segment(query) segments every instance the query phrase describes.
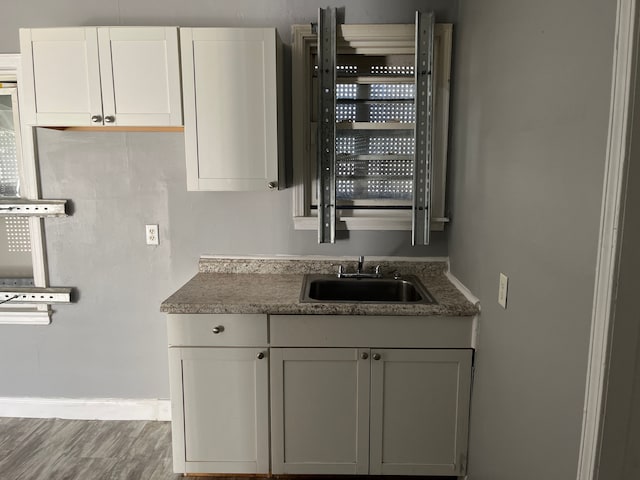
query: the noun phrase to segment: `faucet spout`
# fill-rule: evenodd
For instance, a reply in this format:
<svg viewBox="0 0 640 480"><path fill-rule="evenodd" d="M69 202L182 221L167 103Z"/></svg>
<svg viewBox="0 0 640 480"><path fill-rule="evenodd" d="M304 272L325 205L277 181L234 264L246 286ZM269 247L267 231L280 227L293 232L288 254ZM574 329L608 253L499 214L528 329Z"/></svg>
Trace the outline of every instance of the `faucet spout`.
<svg viewBox="0 0 640 480"><path fill-rule="evenodd" d="M364 256L359 256L357 264L356 272L350 273L345 272L345 270L342 265L339 265L337 277L339 278L381 278L382 276L380 265L376 265L374 273L364 273Z"/></svg>

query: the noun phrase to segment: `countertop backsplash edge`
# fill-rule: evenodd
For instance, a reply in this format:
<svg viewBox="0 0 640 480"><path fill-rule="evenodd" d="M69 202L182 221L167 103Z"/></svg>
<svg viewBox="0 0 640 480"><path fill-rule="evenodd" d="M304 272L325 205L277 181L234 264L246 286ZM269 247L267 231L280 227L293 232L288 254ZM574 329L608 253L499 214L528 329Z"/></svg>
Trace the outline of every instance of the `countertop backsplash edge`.
<svg viewBox="0 0 640 480"><path fill-rule="evenodd" d="M294 256L276 256L272 257L264 256L221 256L205 255L199 259L199 273L206 273L269 274L278 274L337 273L338 265L342 265L347 272L355 271L358 262L356 257ZM420 257L416 258L408 257L375 257L365 257L364 271L371 271L379 265L383 275L392 275L395 271L405 275L424 275L428 276L444 274L448 269L448 259L440 257L428 258Z"/></svg>

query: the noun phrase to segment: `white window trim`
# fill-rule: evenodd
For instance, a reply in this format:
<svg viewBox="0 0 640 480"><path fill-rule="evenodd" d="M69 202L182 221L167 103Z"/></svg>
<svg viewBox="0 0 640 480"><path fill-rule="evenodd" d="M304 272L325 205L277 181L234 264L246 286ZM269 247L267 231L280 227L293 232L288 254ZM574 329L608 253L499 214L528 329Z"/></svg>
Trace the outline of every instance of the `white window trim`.
<svg viewBox="0 0 640 480"><path fill-rule="evenodd" d="M21 193L24 198L35 200L39 198L39 187L37 175L35 148L35 131L33 127L23 125L21 121L17 130L19 138L15 139L20 142L18 151L21 156ZM45 325L51 323L51 310L49 305L33 305L25 304L6 306L0 305L0 324L16 324ZM34 286L38 287L48 287L48 280L44 242L43 218L29 218ZM21 81L21 54L0 54L0 78L7 80L18 80L18 92L19 112L21 108L20 102L24 97Z"/></svg>
<svg viewBox="0 0 640 480"><path fill-rule="evenodd" d="M318 43L310 25L292 25L292 72L293 202L293 221L295 230L314 230L318 228L317 215L311 210L310 185L312 176L308 159L311 143L309 123L310 114L308 104L311 86L308 80L308 73L311 69L311 49ZM434 195L432 206L433 217L431 231L444 231L444 224L448 222L444 202L448 140L449 106L452 34L453 24L437 24L435 33L443 42L443 53L438 66L445 77L435 93L436 111L438 118L434 134L435 156L443 160L434 164L434 179L443 195ZM348 42L354 53L414 53L415 26L411 24L378 24L374 25L338 25L338 35ZM337 229L358 230L412 230L412 212L399 210L387 214L382 211L358 212L357 216L341 216L337 223Z"/></svg>

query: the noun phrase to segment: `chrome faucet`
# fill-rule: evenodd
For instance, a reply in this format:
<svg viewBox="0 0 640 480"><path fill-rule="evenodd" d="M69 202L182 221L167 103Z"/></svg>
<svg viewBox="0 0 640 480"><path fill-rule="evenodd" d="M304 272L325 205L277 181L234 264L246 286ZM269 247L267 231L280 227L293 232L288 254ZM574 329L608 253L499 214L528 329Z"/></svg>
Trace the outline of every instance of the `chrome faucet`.
<svg viewBox="0 0 640 480"><path fill-rule="evenodd" d="M337 274L338 278L381 278L382 276L381 269L380 265L376 265L375 268L374 273L364 273L364 256L359 256L358 259L356 272L352 273L345 273L343 265L339 265Z"/></svg>

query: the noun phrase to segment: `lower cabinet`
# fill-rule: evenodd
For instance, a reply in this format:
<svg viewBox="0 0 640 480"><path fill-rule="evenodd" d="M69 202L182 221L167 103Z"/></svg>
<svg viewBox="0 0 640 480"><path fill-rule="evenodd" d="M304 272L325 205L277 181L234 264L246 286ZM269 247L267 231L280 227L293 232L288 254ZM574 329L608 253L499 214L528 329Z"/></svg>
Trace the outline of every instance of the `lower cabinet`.
<svg viewBox="0 0 640 480"><path fill-rule="evenodd" d="M174 471L184 473L269 473L268 359L266 348L224 348L169 348L171 384Z"/></svg>
<svg viewBox="0 0 640 480"><path fill-rule="evenodd" d="M346 474L459 476L465 474L472 356L471 349L372 349L338 348L271 348L272 428L272 470L274 474Z"/></svg>
<svg viewBox="0 0 640 480"><path fill-rule="evenodd" d="M463 347L466 336L437 337L439 326L430 338L415 334L425 328L419 319L404 317L367 317L368 329L361 329L362 317L316 316L301 329L306 318L299 316L233 315L169 314L168 325L174 470L180 473L259 474L465 476L473 349ZM384 335L391 327L402 330L403 334ZM429 343L434 337L444 348L433 348ZM388 348L373 348L382 343Z"/></svg>

